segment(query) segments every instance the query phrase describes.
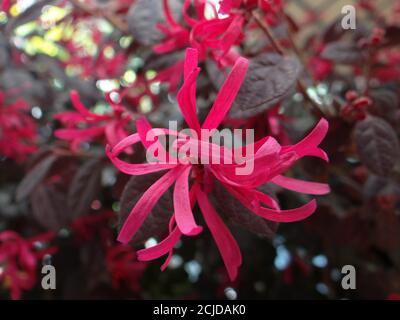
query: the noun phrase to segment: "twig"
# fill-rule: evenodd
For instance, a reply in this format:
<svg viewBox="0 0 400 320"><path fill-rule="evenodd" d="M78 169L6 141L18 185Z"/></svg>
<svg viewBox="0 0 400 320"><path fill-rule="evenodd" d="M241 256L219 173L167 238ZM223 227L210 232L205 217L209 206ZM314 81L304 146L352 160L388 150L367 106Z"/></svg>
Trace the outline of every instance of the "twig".
<svg viewBox="0 0 400 320"><path fill-rule="evenodd" d="M259 13L255 11L252 11L252 15L259 26L264 32L267 36L271 43L271 44L274 48L279 54L284 55L284 51L280 44L279 43L275 38L272 32L269 27L263 20Z"/></svg>

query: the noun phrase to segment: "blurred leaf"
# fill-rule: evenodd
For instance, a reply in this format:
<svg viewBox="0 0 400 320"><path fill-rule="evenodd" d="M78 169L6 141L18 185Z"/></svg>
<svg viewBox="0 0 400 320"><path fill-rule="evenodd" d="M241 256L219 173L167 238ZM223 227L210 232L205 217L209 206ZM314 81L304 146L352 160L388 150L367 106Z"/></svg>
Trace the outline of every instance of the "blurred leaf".
<svg viewBox="0 0 400 320"><path fill-rule="evenodd" d="M301 70L301 66L297 58L291 57L283 57L277 54L266 53L259 56L252 60L248 70L244 81L234 102L229 115L234 118L249 117L254 116L270 108L278 103L286 97L293 90Z"/></svg>
<svg viewBox="0 0 400 320"><path fill-rule="evenodd" d="M333 42L328 44L325 48L321 54L321 57L325 59L330 60L337 63L346 64L361 64L366 58L365 52L356 45L356 44L348 42L336 41L338 42Z"/></svg>
<svg viewBox="0 0 400 320"><path fill-rule="evenodd" d="M384 118L390 122L396 122L396 118L395 114L398 109L399 104L399 100L395 92L387 89L376 89L370 91L369 97L372 98L373 104L368 108L373 114Z"/></svg>
<svg viewBox="0 0 400 320"><path fill-rule="evenodd" d="M48 230L57 231L61 228L69 225L73 218L69 213L70 213L66 204L66 199L65 194L56 189L54 185L49 185L41 184L35 189L31 195L32 212L34 217L40 225Z"/></svg>
<svg viewBox="0 0 400 320"><path fill-rule="evenodd" d="M216 199L216 202L221 209L220 213L230 222L255 234L260 237L271 239L273 238L277 230L279 223L274 222L261 218L246 208L219 183L217 181L214 185L215 188L213 193ZM272 195L272 190L264 184L262 192Z"/></svg>
<svg viewBox="0 0 400 320"><path fill-rule="evenodd" d="M46 176L52 167L55 162L58 158L54 155L49 155L43 159L31 169L19 185L17 189L16 196L17 201L20 201L27 197L37 186Z"/></svg>
<svg viewBox="0 0 400 320"><path fill-rule="evenodd" d="M368 118L358 123L355 128L355 140L362 163L366 165L368 169L374 173L382 176L386 176L390 174L394 166L399 159L400 154L398 137L391 125L381 118L370 116Z"/></svg>
<svg viewBox="0 0 400 320"><path fill-rule="evenodd" d="M75 217L75 218L85 214L90 210L90 206L92 202L98 194L101 187L101 173L102 167L100 159L90 159L82 165L79 168L73 178L68 191L67 200L68 206L71 211L71 216Z"/></svg>
<svg viewBox="0 0 400 320"><path fill-rule="evenodd" d="M391 25L393 26L389 26L385 29L384 46L399 46L400 44L400 28L399 26Z"/></svg>
<svg viewBox="0 0 400 320"><path fill-rule="evenodd" d="M339 40L343 35L345 31L342 26L342 22L343 18L342 16L337 17L332 23L328 25L328 27L324 30L322 35L323 43L327 43Z"/></svg>

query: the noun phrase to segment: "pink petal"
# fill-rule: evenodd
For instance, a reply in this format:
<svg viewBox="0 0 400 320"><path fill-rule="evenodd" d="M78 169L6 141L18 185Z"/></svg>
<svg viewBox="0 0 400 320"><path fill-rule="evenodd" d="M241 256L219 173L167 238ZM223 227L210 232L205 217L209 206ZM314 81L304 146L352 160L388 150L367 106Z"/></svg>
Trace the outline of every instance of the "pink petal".
<svg viewBox="0 0 400 320"><path fill-rule="evenodd" d="M173 27L179 26L179 25L176 21L172 14L170 7L168 3L169 0L163 0L163 6L164 16L165 16L168 23Z"/></svg>
<svg viewBox="0 0 400 320"><path fill-rule="evenodd" d="M257 215L262 217L268 220L278 222L293 222L303 220L307 218L315 212L316 208L316 203L315 199L309 202L301 207L293 209L283 210L279 210L271 209L259 206L253 206L260 198L255 194L246 190L225 185L226 189L234 196L247 208L253 212Z"/></svg>
<svg viewBox="0 0 400 320"><path fill-rule="evenodd" d="M176 222L179 228L182 233L189 236L193 236L197 235L202 231L202 227L197 225L194 219L190 201L189 192L189 175L191 170L191 166L188 166L182 174L178 178L175 185L173 196L175 216Z"/></svg>
<svg viewBox="0 0 400 320"><path fill-rule="evenodd" d="M236 62L227 78L221 88L207 117L203 124L202 128L207 129L213 129L218 127L228 112L238 92L245 77L249 63L247 59L243 58L239 58Z"/></svg>
<svg viewBox="0 0 400 320"><path fill-rule="evenodd" d="M169 169L176 167L176 164L163 164L157 163L137 164L133 164L127 163L117 158L115 154L111 150L110 145L106 145L106 154L113 164L117 168L122 172L129 175L142 175Z"/></svg>
<svg viewBox="0 0 400 320"><path fill-rule="evenodd" d="M166 238L155 246L145 249L143 249L137 252L139 260L143 261L147 261L151 260L156 259L168 253L168 257L161 267L162 272L168 265L173 253L173 249L176 244L181 237L182 234L177 226L174 229L175 219L175 215L173 215L170 221L169 226L170 235ZM196 182L191 188L189 196L191 208L193 208L195 204L196 200L196 196L199 186Z"/></svg>
<svg viewBox="0 0 400 320"><path fill-rule="evenodd" d="M229 230L224 223L209 201L206 194L199 189L197 193L197 200L206 222L215 241L220 252L231 281L235 280L240 266L242 262L241 252L235 240Z"/></svg>
<svg viewBox="0 0 400 320"><path fill-rule="evenodd" d="M181 111L184 118L186 122L190 128L196 130L196 132L200 132L200 125L197 118L196 109L196 100L195 85L198 75L200 71L200 68L195 68L187 77L177 95L177 100Z"/></svg>
<svg viewBox="0 0 400 320"><path fill-rule="evenodd" d="M120 140L118 136L117 135L117 130L118 122L116 121L110 121L105 127L105 132L107 143L111 145L112 146L116 145Z"/></svg>
<svg viewBox="0 0 400 320"><path fill-rule="evenodd" d="M140 250L137 252L138 260L141 261L148 261L156 259L170 252L174 247L179 240L182 234L181 233L178 227L175 227L173 231L162 241L156 245L152 247L145 249Z"/></svg>
<svg viewBox="0 0 400 320"><path fill-rule="evenodd" d="M118 237L118 241L124 243L128 243L130 240L136 233L153 208L156 204L159 199L168 189L182 173L186 168L183 166L179 166L172 169L163 176L147 189L142 196L138 201L130 213L119 233Z"/></svg>
<svg viewBox="0 0 400 320"><path fill-rule="evenodd" d="M325 137L328 131L329 125L326 119L322 118L311 132L302 140L294 146L286 146L282 148L282 152L295 151L300 157L309 156L317 156L321 158L326 161L328 161L328 157L324 151L318 148L317 148L322 141Z"/></svg>
<svg viewBox="0 0 400 320"><path fill-rule="evenodd" d="M182 10L182 13L185 21L189 26L193 27L197 22L197 21L189 16L187 12L188 11L191 4L192 0L185 0L184 3Z"/></svg>
<svg viewBox="0 0 400 320"><path fill-rule="evenodd" d="M236 9L240 7L242 0L221 0L220 3L220 7L218 12L222 14L229 14L232 9Z"/></svg>
<svg viewBox="0 0 400 320"><path fill-rule="evenodd" d="M184 79L186 80L190 75L193 71L195 71L198 66L198 50L193 48L187 48L186 50L186 54L184 64Z"/></svg>
<svg viewBox="0 0 400 320"><path fill-rule="evenodd" d="M114 146L112 147L111 152L114 157L116 157L127 148L141 141L140 137L138 133L136 133L131 135L130 135L123 139L118 143Z"/></svg>
<svg viewBox="0 0 400 320"><path fill-rule="evenodd" d="M312 215L315 211L317 206L315 198L309 202L301 207L293 209L282 210L278 210L270 209L264 207L260 208L259 212L256 212L256 214L266 219L277 222L294 222L303 220L307 218Z"/></svg>
<svg viewBox="0 0 400 320"><path fill-rule="evenodd" d="M158 140L157 136L162 134L162 130L157 129L153 129L147 119L141 116L136 122L136 127L142 143L145 148L148 149L154 144L157 146L158 153L157 157L160 161L165 159L167 163L171 163L169 154ZM152 137L153 141L147 141Z"/></svg>
<svg viewBox="0 0 400 320"><path fill-rule="evenodd" d="M92 138L100 136L104 134L104 127L91 127L93 128L81 129L77 129L73 128L69 129L59 129L54 132L54 136L60 139L65 140L73 140L77 139L82 140L92 139Z"/></svg>
<svg viewBox="0 0 400 320"><path fill-rule="evenodd" d="M302 193L316 195L323 195L329 193L330 189L328 184L304 181L279 175L270 180L274 183L286 189Z"/></svg>
<svg viewBox="0 0 400 320"><path fill-rule="evenodd" d="M99 119L99 120L103 119L107 119L110 117L105 116L101 116L91 112L84 106L80 99L79 93L77 91L73 90L70 93L70 97L73 105L76 110L83 116L91 118Z"/></svg>

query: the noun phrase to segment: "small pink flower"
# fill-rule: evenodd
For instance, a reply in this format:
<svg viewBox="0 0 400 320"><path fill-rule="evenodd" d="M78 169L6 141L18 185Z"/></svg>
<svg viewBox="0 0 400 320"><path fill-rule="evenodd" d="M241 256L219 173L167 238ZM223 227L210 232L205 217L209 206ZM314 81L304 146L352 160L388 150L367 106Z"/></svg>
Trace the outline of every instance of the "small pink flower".
<svg viewBox="0 0 400 320"><path fill-rule="evenodd" d="M20 99L11 104L6 104L4 93L0 92L0 154L13 159L19 162L24 161L26 157L37 150L36 141L37 143L37 127L35 121L26 113L30 109L24 100Z"/></svg>
<svg viewBox="0 0 400 320"><path fill-rule="evenodd" d="M52 254L56 252L58 248L52 247L40 251L36 251L32 248L34 243L40 241L46 242L51 240L55 235L52 233L47 233L28 239L23 238L15 232L6 230L0 233L0 282L7 288L9 288L11 297L14 300L20 299L22 291L32 289L36 282L36 276L38 261L46 254Z"/></svg>
<svg viewBox="0 0 400 320"><path fill-rule="evenodd" d="M140 288L140 279L142 275L146 268L146 264L142 262L137 261L136 253L132 249L131 247L123 244L119 244L107 248L106 257L106 264L111 276L112 286L116 289L126 286L128 288L133 291L138 291Z"/></svg>
<svg viewBox="0 0 400 320"><path fill-rule="evenodd" d="M3 0L0 7L1 9L1 11L5 12L9 13L8 12L10 8L12 3L11 4L11 0Z"/></svg>
<svg viewBox="0 0 400 320"><path fill-rule="evenodd" d="M163 0L164 12L167 22L166 26L162 24L158 25L159 29L165 34L165 38L161 43L154 46L153 49L156 53L160 54L190 47L196 48L199 52L199 58L202 62L208 56L215 60L218 64L223 66L231 64L239 56L230 49L238 42L242 36L242 30L245 20L242 14L232 14L224 18L219 18L214 7L215 17L208 20L205 15L205 1L195 0L193 2L194 10L196 14L196 18L189 16L188 11L192 1L190 0L185 0L182 11L183 17L186 25L179 24L174 18L168 4L168 0Z"/></svg>
<svg viewBox="0 0 400 320"><path fill-rule="evenodd" d="M185 0L182 8L183 24L176 21L171 11L167 0L163 0L164 15L167 23L158 25L159 30L165 35L164 39L153 47L153 51L159 54L163 54L191 47L197 49L200 62L209 59L214 60L219 68L231 67L240 56L234 49L235 46L240 45L244 37L244 30L249 21L250 13L254 9L259 8L265 12L265 19L268 24L276 24L277 20L277 14L282 8L283 4L281 0L226 0L220 1L220 7L218 11L212 3L208 3L214 11L214 15L212 18L205 16L205 7L206 1L202 0ZM169 67L160 71L159 76L154 80L169 83L169 91L174 93L180 80L180 75L183 69L182 61L178 61ZM189 15L189 9L193 8L193 15Z"/></svg>
<svg viewBox="0 0 400 320"><path fill-rule="evenodd" d="M132 210L119 233L118 240L123 243L128 243L140 227L160 198L175 183L173 195L174 213L170 221L168 237L153 247L138 251L138 259L144 261L155 259L168 253L168 258L162 267L162 271L168 264L174 247L182 235L197 236L204 228L196 223L192 210L197 203L221 254L231 280L235 279L242 260L240 249L229 230L209 200L208 194L212 189L214 179L218 180L229 193L255 214L269 220L279 222L292 222L302 220L311 215L316 209L315 199L298 209L281 210L275 200L256 188L269 182L293 191L309 194L321 195L329 192L329 187L325 184L297 180L281 175L286 171L298 160L306 156L313 156L328 160L326 153L318 147L328 130L328 122L323 118L307 137L295 145L281 146L273 137L266 137L254 143L254 154L252 159L255 169L247 175L237 175L235 170L243 164L234 162L233 164L185 164L168 161L170 154L159 154L158 157L165 156L166 162L142 164L129 164L119 159L118 155L129 146L141 142L146 149L160 143L156 135L172 134L176 136L178 141L182 138L181 134L158 128L154 130L145 118L136 121L137 132L124 139L113 147L107 146L106 151L109 158L122 172L132 175L141 175L164 170L170 170L145 191ZM190 48L186 52L184 68L184 82L177 96L178 103L185 121L193 131L199 133L201 129L217 129L227 114L243 82L248 66L248 60L243 58L238 59L220 90L204 123L200 125L196 113L196 81L200 71L198 67L198 50ZM221 155L221 147L206 141L196 141L213 152L216 157ZM152 143L146 139L148 133L153 133L156 138Z"/></svg>
<svg viewBox="0 0 400 320"><path fill-rule="evenodd" d="M72 90L70 94L73 105L77 112L62 112L55 115L54 119L59 120L65 128L56 130L54 134L57 138L69 141L71 145L71 149L75 151L79 149L81 143L98 139L103 139L105 138L108 144L113 145L128 135L124 127L131 121L131 115L120 105L110 102L112 108L112 112L108 114L102 115L97 114L90 111L84 106L80 99L78 92ZM132 152L129 148L126 152Z"/></svg>

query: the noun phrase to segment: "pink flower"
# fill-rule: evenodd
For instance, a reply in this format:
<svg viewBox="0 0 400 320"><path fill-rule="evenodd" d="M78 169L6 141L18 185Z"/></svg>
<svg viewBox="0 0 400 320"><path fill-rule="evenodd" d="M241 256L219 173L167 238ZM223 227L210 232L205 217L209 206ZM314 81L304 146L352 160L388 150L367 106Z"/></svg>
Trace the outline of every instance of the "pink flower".
<svg viewBox="0 0 400 320"><path fill-rule="evenodd" d="M29 290L33 288L36 282L36 271L39 260L46 254L53 254L58 248L52 247L39 251L34 251L33 246L34 243L40 241L49 241L54 237L54 233L47 233L29 239L25 239L13 231L4 231L0 233L0 281L4 286L10 290L11 298L15 300L20 298L23 290Z"/></svg>
<svg viewBox="0 0 400 320"><path fill-rule="evenodd" d="M140 279L142 275L146 268L146 264L142 262L137 261L136 253L132 249L131 247L123 244L120 244L107 248L106 259L106 264L109 271L111 275L112 285L115 289L125 286L133 291L138 291L140 288Z"/></svg>
<svg viewBox="0 0 400 320"><path fill-rule="evenodd" d="M69 51L70 55L69 59L62 63L64 68L70 67L74 67L81 70L80 75L85 78L88 77L93 77L97 79L103 79L118 78L123 71L126 64L127 58L126 53L116 48L115 49L113 44L107 41L99 30L92 30L92 40L100 47L98 54L94 55L89 54L85 48L76 44L73 40L64 41L63 43L65 48ZM107 49L112 49L117 51L109 57L105 54Z"/></svg>
<svg viewBox="0 0 400 320"><path fill-rule="evenodd" d="M0 154L20 162L25 160L27 156L37 150L36 141L37 143L37 126L33 119L28 115L26 113L29 109L25 101L20 99L11 104L7 105L5 101L5 95L0 92Z"/></svg>
<svg viewBox="0 0 400 320"><path fill-rule="evenodd" d="M124 139L113 147L107 146L106 151L109 158L122 172L132 175L141 175L164 170L170 170L145 191L132 210L119 233L118 240L127 244L140 227L164 192L175 184L173 193L174 213L170 221L168 237L153 247L138 251L138 259L144 261L155 259L168 253L168 257L161 270L166 267L172 255L173 248L182 235L196 236L204 229L196 223L192 209L197 203L207 225L217 245L231 280L235 279L242 260L240 249L229 230L212 205L207 195L211 190L215 179L221 183L229 193L255 214L269 220L279 222L290 222L302 220L311 215L316 209L315 199L297 209L281 210L274 199L256 189L265 183L272 183L293 191L309 194L327 194L330 188L325 184L297 180L281 175L286 171L298 160L306 156L318 157L327 161L327 155L318 146L327 133L328 123L323 118L307 137L295 145L281 146L273 137L266 137L254 143L254 154L252 159L255 169L247 175L237 175L235 170L243 165L237 162L216 164L183 164L168 160L160 163L130 164L119 159L118 155L129 146L140 142L148 149L161 143L156 136L171 134L177 137L177 145L188 137L165 129L153 129L147 121L143 118L136 121L137 132ZM200 69L198 65L198 50L190 48L186 52L184 68L184 83L177 96L178 102L185 121L192 130L198 133L202 129L215 129L219 127L229 110L243 82L248 66L248 60L241 58L237 60L216 98L210 112L201 126L196 115L196 82ZM222 147L203 141L193 141L209 149L215 157L221 156ZM155 135L155 141L149 142L146 138L149 133ZM158 156L171 160L171 155L160 152Z"/></svg>
<svg viewBox="0 0 400 320"><path fill-rule="evenodd" d="M211 57L221 65L225 65L229 64L237 58L237 54L230 51L233 45L235 45L242 35L242 29L244 21L243 15L239 14L232 14L225 18L218 18L216 10L214 9L216 18L207 19L205 15L205 1L195 0L193 2L194 10L198 18L194 18L188 15L188 11L192 1L190 0L185 0L182 11L184 20L187 26L180 25L174 18L171 12L168 4L168 0L163 0L164 9L167 25L158 25L159 29L165 34L165 38L161 43L154 46L153 50L159 54L170 52L180 49L191 47L198 49L200 60L205 60L209 53Z"/></svg>
<svg viewBox="0 0 400 320"><path fill-rule="evenodd" d="M226 14L238 13L238 12L242 11L243 13L251 11L258 8L264 11L265 15L265 20L270 24L274 25L278 22L277 15L283 8L283 4L282 0L221 0L220 3L219 13Z"/></svg>
<svg viewBox="0 0 400 320"><path fill-rule="evenodd" d="M168 5L168 0L163 0L164 13L166 20L166 24L159 24L158 27L165 36L161 42L153 47L153 51L159 54L163 54L190 47L198 49L199 55L199 60L203 61L209 58L215 61L220 68L231 67L240 56L233 48L241 43L244 37L244 31L251 16L249 13L254 9L259 8L265 12L265 20L271 24L276 24L277 20L277 13L281 10L283 5L281 0L226 0L220 1L220 8L218 13L216 7L211 3L207 3L214 9L214 18L209 18L205 16L205 7L206 1L202 0L185 0L182 10L184 25L176 21ZM158 77L153 81L169 82L169 91L174 92L178 85L183 68L182 61L179 61L165 69L160 71ZM193 10L195 17L189 15L188 12L192 4ZM222 17L218 14L223 14L226 16Z"/></svg>
<svg viewBox="0 0 400 320"><path fill-rule="evenodd" d="M3 0L0 7L2 9L0 10L8 13L9 10L11 6L11 0Z"/></svg>
<svg viewBox="0 0 400 320"><path fill-rule="evenodd" d="M105 138L108 144L113 145L128 135L125 129L126 124L131 121L131 116L122 106L109 101L112 108L112 112L108 114L102 115L97 114L90 111L84 106L80 100L79 93L72 90L70 94L73 105L77 112L62 112L55 115L54 119L59 120L65 128L56 130L54 134L57 138L69 141L71 145L71 150L76 151L83 142L91 141L97 139L101 139ZM127 151L132 152L129 148Z"/></svg>

